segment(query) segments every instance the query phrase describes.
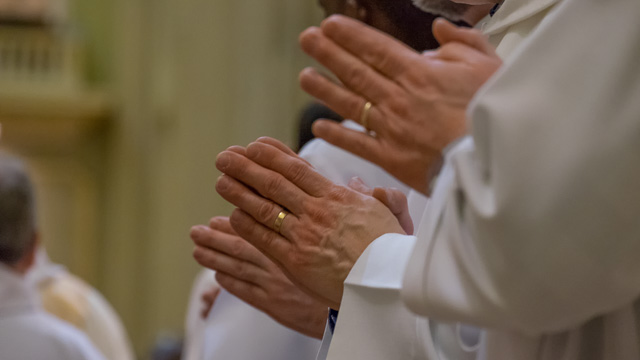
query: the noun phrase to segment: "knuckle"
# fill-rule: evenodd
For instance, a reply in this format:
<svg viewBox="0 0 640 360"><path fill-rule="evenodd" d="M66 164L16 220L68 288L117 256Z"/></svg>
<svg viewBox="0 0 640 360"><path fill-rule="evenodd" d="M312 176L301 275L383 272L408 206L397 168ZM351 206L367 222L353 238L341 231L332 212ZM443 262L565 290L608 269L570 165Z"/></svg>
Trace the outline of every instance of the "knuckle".
<svg viewBox="0 0 640 360"><path fill-rule="evenodd" d="M377 67L383 69L394 68L395 71L398 71L400 65L394 62L394 53L387 51L370 51L365 53L363 57L364 61L371 64L376 64Z"/></svg>
<svg viewBox="0 0 640 360"><path fill-rule="evenodd" d="M327 196L330 199L334 200L338 199L339 200L343 198L346 194L347 191L345 187L340 186L336 186L332 188L332 189L328 191Z"/></svg>
<svg viewBox="0 0 640 360"><path fill-rule="evenodd" d="M259 236L261 246L265 248L270 248L273 243L275 234L271 231L265 231Z"/></svg>
<svg viewBox="0 0 640 360"><path fill-rule="evenodd" d="M330 212L326 209L328 208L327 204L323 206L312 207L308 213L309 218L311 219L313 223L318 225L325 224L331 217ZM337 198L340 195L335 195L331 193L328 196ZM312 229L308 229L310 234L312 233Z"/></svg>
<svg viewBox="0 0 640 360"><path fill-rule="evenodd" d="M265 191L264 195L268 197L270 197L274 195L279 191L283 184L282 178L278 176L270 176L265 179L264 184L264 191Z"/></svg>
<svg viewBox="0 0 640 360"><path fill-rule="evenodd" d="M407 98L407 94L403 93L397 93L392 95L389 99L389 109L391 109L394 114L404 119L407 117L410 106L410 102Z"/></svg>
<svg viewBox="0 0 640 360"><path fill-rule="evenodd" d="M235 209L232 213L229 219L230 224L232 228L242 235L251 235L247 231L248 225L246 217L243 211L239 209Z"/></svg>
<svg viewBox="0 0 640 360"><path fill-rule="evenodd" d="M308 174L308 168L301 162L296 160L291 162L288 166L287 172L289 175L291 180L295 183L299 183L303 181L307 178Z"/></svg>
<svg viewBox="0 0 640 360"><path fill-rule="evenodd" d="M347 78L350 85L355 91L360 92L366 88L368 80L368 72L366 68L362 66L352 66L346 73Z"/></svg>
<svg viewBox="0 0 640 360"><path fill-rule="evenodd" d="M230 255L235 258L241 258L244 252L245 247L244 246L245 244L240 240L235 239L237 240L232 241L229 247L229 255Z"/></svg>
<svg viewBox="0 0 640 360"><path fill-rule="evenodd" d="M365 102L360 98L356 96L352 97L351 97L347 100L345 102L346 109L348 113L347 116L348 117L355 119L359 119ZM333 129L332 127L332 131L336 131Z"/></svg>
<svg viewBox="0 0 640 360"><path fill-rule="evenodd" d="M236 278L247 280L247 278L249 274L247 267L243 262L236 262L233 267L233 273Z"/></svg>
<svg viewBox="0 0 640 360"><path fill-rule="evenodd" d="M267 223L271 220L273 211L273 206L270 202L265 201L258 207L257 214L259 221L266 224Z"/></svg>
<svg viewBox="0 0 640 360"><path fill-rule="evenodd" d="M305 252L298 249L297 250L291 251L288 255L288 262L291 266L293 268L297 268L304 267L309 265L309 260Z"/></svg>

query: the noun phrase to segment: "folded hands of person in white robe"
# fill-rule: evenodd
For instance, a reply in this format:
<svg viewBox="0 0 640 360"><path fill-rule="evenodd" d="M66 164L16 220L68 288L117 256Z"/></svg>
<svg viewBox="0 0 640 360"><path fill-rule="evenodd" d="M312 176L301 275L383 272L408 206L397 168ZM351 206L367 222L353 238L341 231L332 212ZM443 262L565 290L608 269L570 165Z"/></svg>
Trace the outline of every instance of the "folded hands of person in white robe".
<svg viewBox="0 0 640 360"><path fill-rule="evenodd" d="M245 148L233 147L218 155L216 166L225 174L218 179L216 189L225 199L238 207L231 215L230 222L237 233L271 258L297 286L316 297L327 306L338 309L341 300L344 280L355 262L370 242L385 233L406 233L412 231L405 195L398 191L386 189L365 189L362 183L352 183L350 187L335 185L315 171L313 167L282 144L278 144L272 139L260 139ZM272 230L274 221L285 208L288 213L279 232Z"/></svg>
<svg viewBox="0 0 640 360"><path fill-rule="evenodd" d="M444 46L437 51L419 54L385 35L347 18L333 17L323 23L322 28L310 28L300 37L303 49L336 74L345 85L338 85L310 70L302 71L301 82L303 88L345 116L357 118L364 102L373 102L367 126L375 135L352 131L322 121L313 129L318 135L335 144L380 165L399 179L423 193L428 193L429 172L434 172L444 148L467 132L465 114L468 104L476 90L500 67L501 62L485 38L476 31L458 28L445 21L437 21L434 32ZM231 216L231 224L237 232L281 266L288 277L297 285L333 308L339 308L343 283L354 263L371 241L386 233L406 233L392 212L377 199L347 187L337 186L315 172L311 166L284 146L279 145L271 139L260 139L246 148L232 147L218 156L216 166L225 174L218 180L217 190L225 199L239 207ZM283 222L280 234L271 229L279 213L285 209L292 213Z"/></svg>

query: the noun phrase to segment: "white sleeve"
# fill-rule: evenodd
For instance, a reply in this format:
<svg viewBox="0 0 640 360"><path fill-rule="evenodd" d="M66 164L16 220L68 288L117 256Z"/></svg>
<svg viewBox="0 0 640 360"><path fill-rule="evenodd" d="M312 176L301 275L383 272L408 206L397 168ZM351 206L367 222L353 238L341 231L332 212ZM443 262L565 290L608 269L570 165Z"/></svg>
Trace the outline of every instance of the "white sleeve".
<svg viewBox="0 0 640 360"><path fill-rule="evenodd" d="M450 152L426 214L416 250L410 261L403 287L403 297L412 310L422 315L520 331L531 334L571 328L593 317L632 302L640 293L640 220L640 62L640 2L624 0L564 0L479 94L470 108L472 136L457 144Z"/></svg>
<svg viewBox="0 0 640 360"><path fill-rule="evenodd" d="M220 287L215 278L215 271L203 267L194 280L189 299L187 310L185 328L185 338L182 356L182 360L201 360L203 356L204 346L205 321L201 316L201 312L203 305L202 296L205 292L209 291L215 287Z"/></svg>
<svg viewBox="0 0 640 360"><path fill-rule="evenodd" d="M389 174L384 170L378 166L357 156L328 143L321 139L314 139L301 149L299 155L315 167L316 171L333 182L340 185L345 185L354 177L360 177L369 187L378 187L395 188L403 192L405 195L409 193L410 188ZM358 130L364 130L360 125L348 120L341 123L348 128Z"/></svg>
<svg viewBox="0 0 640 360"><path fill-rule="evenodd" d="M415 241L415 237L390 234L375 240L358 260L346 281L340 312L334 335L327 326L317 359L346 360L365 359L369 360L398 358L410 360L417 356L416 325L417 318L403 305L399 292L404 271L410 253ZM337 184L346 185L350 179L356 176L360 178L370 187L389 187L401 190L408 196L412 218L421 213L427 201L426 197L412 191L406 186L376 165L332 145L321 139L313 139L300 152L300 156L312 164L319 173ZM343 125L352 129L362 129L359 125L346 120ZM372 338L384 340L370 343ZM377 301L367 301L367 297L374 298Z"/></svg>
<svg viewBox="0 0 640 360"><path fill-rule="evenodd" d="M346 279L340 310L327 359L336 360L374 360L401 359L410 360L423 358L419 353L416 328L418 318L405 307L400 296L400 290L405 267L415 243L415 237L396 234L385 234L371 243L359 258Z"/></svg>

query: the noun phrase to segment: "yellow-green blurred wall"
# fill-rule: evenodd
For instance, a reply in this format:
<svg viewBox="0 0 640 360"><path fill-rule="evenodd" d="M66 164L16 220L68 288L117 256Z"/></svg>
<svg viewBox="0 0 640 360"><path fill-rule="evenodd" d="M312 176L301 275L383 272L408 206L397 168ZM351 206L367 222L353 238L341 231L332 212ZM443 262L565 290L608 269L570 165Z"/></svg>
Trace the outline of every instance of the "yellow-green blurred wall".
<svg viewBox="0 0 640 360"><path fill-rule="evenodd" d="M298 88L297 73L307 61L297 47L297 35L303 28L318 22L319 12L315 0L180 0L73 0L71 6L74 20L83 32L88 45L87 77L94 86L106 89L113 104L113 113L104 134L105 142L99 156L104 162L100 216L101 235L97 260L97 286L112 303L121 315L140 355L145 355L155 336L161 331L182 331L188 293L198 268L191 257L192 245L188 237L190 225L207 222L210 216L227 214L231 208L215 194L214 184L218 174L214 167L215 154L232 144L245 144L259 136L270 135L292 144L296 114L307 99Z"/></svg>

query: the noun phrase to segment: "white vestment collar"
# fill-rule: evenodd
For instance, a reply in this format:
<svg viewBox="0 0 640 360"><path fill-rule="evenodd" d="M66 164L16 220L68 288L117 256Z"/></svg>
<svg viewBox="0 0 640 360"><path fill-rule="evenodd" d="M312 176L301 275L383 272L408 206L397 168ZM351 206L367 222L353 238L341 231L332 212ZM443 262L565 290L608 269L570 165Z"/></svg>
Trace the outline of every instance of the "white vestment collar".
<svg viewBox="0 0 640 360"><path fill-rule="evenodd" d="M546 10L550 7L560 2L560 0L505 0L498 11L482 26L483 33L489 36L503 32L512 25L519 23L540 13Z"/></svg>
<svg viewBox="0 0 640 360"><path fill-rule="evenodd" d="M57 277L66 273L65 267L61 265L53 263L49 258L45 248L41 245L37 250L34 266L27 272L26 278L29 283L36 286L40 286L49 281L53 280Z"/></svg>
<svg viewBox="0 0 640 360"><path fill-rule="evenodd" d="M24 277L14 271L4 264L0 264L0 318L21 313L34 312L38 305L37 296L34 289L30 287Z"/></svg>

